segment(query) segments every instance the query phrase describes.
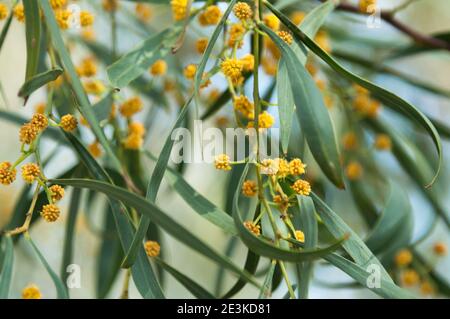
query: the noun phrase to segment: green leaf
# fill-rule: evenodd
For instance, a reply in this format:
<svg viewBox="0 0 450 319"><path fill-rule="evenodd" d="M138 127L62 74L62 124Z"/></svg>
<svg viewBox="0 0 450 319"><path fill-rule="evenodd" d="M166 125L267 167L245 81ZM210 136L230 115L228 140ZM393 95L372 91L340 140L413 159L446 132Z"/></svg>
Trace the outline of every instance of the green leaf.
<svg viewBox="0 0 450 319"><path fill-rule="evenodd" d="M340 159L338 148L332 122L322 96L313 79L299 60L292 48L270 29L263 24L260 24L261 29L265 31L281 50L290 80L290 84L294 100L296 106L297 116L307 141L312 154L322 170L329 180L339 188L344 188L343 174L339 159Z"/></svg>
<svg viewBox="0 0 450 319"><path fill-rule="evenodd" d="M196 298L203 299L216 299L213 295L204 288L188 277L169 265L162 260L158 258L154 259L163 269L169 273L180 283L193 294Z"/></svg>
<svg viewBox="0 0 450 319"><path fill-rule="evenodd" d="M326 227L334 237L338 238L346 234L350 235L347 241L344 242L343 247L348 254L353 258L356 264L364 268L372 264L379 266L383 278L387 281L392 281L389 275L380 262L355 232L332 210L315 194L311 192L311 197L314 202L316 210Z"/></svg>
<svg viewBox="0 0 450 319"><path fill-rule="evenodd" d="M314 204L310 197L301 196L297 196L299 214L294 216L294 224L298 220L300 227L299 229L303 231L305 236L305 242L304 247L308 249L315 248L318 244L318 228ZM313 268L313 262L303 262L296 265L298 273L298 294L300 299L308 299L309 285L312 276Z"/></svg>
<svg viewBox="0 0 450 319"><path fill-rule="evenodd" d="M66 226L66 232L64 241L64 245L62 261L61 266L61 279L65 282L68 276L67 267L73 263L73 255L74 237L76 222L80 206L81 194L81 190L75 189L72 193L69 206L68 215Z"/></svg>
<svg viewBox="0 0 450 319"><path fill-rule="evenodd" d="M237 230L231 217L225 212L211 202L205 197L203 196L196 190L174 169L168 167L165 176L170 185L185 201L194 211L204 218L217 226L227 233L234 236L237 235ZM144 152L149 158L154 159L154 157L147 151Z"/></svg>
<svg viewBox="0 0 450 319"><path fill-rule="evenodd" d="M435 211L443 220L448 227L450 227L450 217L443 203L442 193L438 187L427 188L423 187L433 174L433 171L429 160L426 155L422 153L417 146L400 134L384 121L380 119L372 119L366 122L370 128L379 133L383 133L388 135L392 142L392 152L404 170L409 174L420 190L431 203Z"/></svg>
<svg viewBox="0 0 450 319"><path fill-rule="evenodd" d="M27 48L27 60L25 81L28 81L36 75L38 68L40 52L40 47L41 23L39 7L37 1L33 0L23 0L22 2L24 7L25 17L26 44Z"/></svg>
<svg viewBox="0 0 450 319"><path fill-rule="evenodd" d="M110 184L103 182L85 179L72 179L68 180L55 180L53 182L69 186L85 188L98 191L103 193L112 199L118 200L148 216L151 220L157 224L169 234L198 252L227 268L236 274L241 276L254 285L259 286L255 280L246 272L243 271L228 258L221 255L190 232L161 210L154 204L150 202L141 196L132 193L126 190Z"/></svg>
<svg viewBox="0 0 450 319"><path fill-rule="evenodd" d="M132 272L133 280L140 294L145 298L164 298L164 295L153 270L149 262L143 247L140 247L136 261L132 268ZM126 251L131 244L134 235L134 231L133 227L130 223L127 210L121 203L115 200L110 200L110 204L123 250ZM112 183L111 178L73 134L65 133L65 135L72 145L77 153L81 161L86 167L92 176L99 180L100 180Z"/></svg>
<svg viewBox="0 0 450 319"><path fill-rule="evenodd" d="M372 274L367 271L362 267L348 260L343 257L336 254L332 254L323 258L346 273L354 279L364 287L368 288L375 293L385 298L402 299L408 299L415 298L415 296L403 289L394 284L392 281L387 280L382 276L378 286L369 286L367 282L372 282L370 277Z"/></svg>
<svg viewBox="0 0 450 319"><path fill-rule="evenodd" d="M411 209L407 194L405 192L401 187L393 182L390 182L390 195L383 211L378 221L375 225L371 233L365 242L368 247L376 254L381 252L385 255L392 257L399 249L408 245L411 239L413 231L413 221Z"/></svg>
<svg viewBox="0 0 450 319"><path fill-rule="evenodd" d="M93 110L98 122L108 119L111 113L113 102L113 97L112 93L109 93L103 98L93 106Z"/></svg>
<svg viewBox="0 0 450 319"><path fill-rule="evenodd" d="M96 293L98 298L101 299L106 298L114 283L121 269L120 265L123 258L123 253L120 240L115 225L114 215L110 205L105 206L105 216L104 229L102 233L101 244L99 249L99 253L97 257L96 270Z"/></svg>
<svg viewBox="0 0 450 319"><path fill-rule="evenodd" d="M242 185L246 177L248 170L248 163L242 174L238 189L235 192L233 211L233 218L235 222L235 225L244 244L254 252L261 256L264 256L273 259L284 261L296 262L307 261L318 259L340 248L346 237L345 233L340 237L344 238L326 248L316 249L290 250L278 247L268 241L262 239L258 236L256 236L245 227L240 212L238 201Z"/></svg>
<svg viewBox="0 0 450 319"><path fill-rule="evenodd" d="M144 41L135 48L127 53L107 68L108 77L114 87L123 88L146 72L156 60L164 58L170 51L182 30L182 26L177 24L170 28L166 29Z"/></svg>
<svg viewBox="0 0 450 319"><path fill-rule="evenodd" d="M99 124L86 94L72 62L68 51L66 48L52 9L48 0L39 0L39 3L45 16L45 20L52 40L53 45L60 58L67 73L70 79L70 83L73 89L79 104L79 109L83 116L88 122L94 134L104 149L106 153L111 160L114 167L120 172L122 168L120 162L114 153L106 137Z"/></svg>
<svg viewBox="0 0 450 319"><path fill-rule="evenodd" d="M30 235L26 235L25 237L27 241L30 245L40 261L50 276L55 286L57 293L57 298L60 299L69 299L69 297L66 286L64 284L58 276L52 269L45 258L29 236Z"/></svg>
<svg viewBox="0 0 450 319"><path fill-rule="evenodd" d="M19 91L18 96L26 99L34 92L45 85L57 79L64 71L60 68L54 68L56 69L49 70L45 72L35 75L28 79L22 86Z"/></svg>
<svg viewBox="0 0 450 319"><path fill-rule="evenodd" d="M150 179L147 190L146 197L150 202L155 203L157 195L159 189L169 161L171 152L175 141L172 138L172 133L176 130L183 124L193 96L191 96L183 107L175 123L166 140ZM122 264L122 268L129 268L134 263L139 246L141 245L151 221L147 216L143 215L140 220L135 236Z"/></svg>
<svg viewBox="0 0 450 319"><path fill-rule="evenodd" d="M279 114L280 122L280 134L281 146L284 153L287 153L292 126L292 122L295 110L295 105L289 78L288 72L285 61L284 57L282 57L279 62L278 66L277 75L277 83L278 105Z"/></svg>
<svg viewBox="0 0 450 319"><path fill-rule="evenodd" d="M335 60L318 46L317 44L298 28L283 14L266 1L264 3L281 21L292 33L297 43L305 45L325 62L335 71L345 78L356 83L370 91L374 96L388 107L405 115L416 121L419 124L428 132L434 143L438 154L439 159L435 174L429 185L432 185L439 174L442 163L442 149L440 137L436 129L427 117L421 111L411 104L405 101L393 93L368 81L361 77L354 74L343 67Z"/></svg>
<svg viewBox="0 0 450 319"><path fill-rule="evenodd" d="M271 296L272 290L272 281L277 263L274 259L272 262L271 260L270 266L266 274L266 276L259 294L259 299L269 298Z"/></svg>
<svg viewBox="0 0 450 319"><path fill-rule="evenodd" d="M14 260L14 248L12 239L8 236L4 236L2 241L3 247L3 251L0 246L0 251L2 254L2 263L0 263L1 270L0 275L0 299L8 299L11 282Z"/></svg>

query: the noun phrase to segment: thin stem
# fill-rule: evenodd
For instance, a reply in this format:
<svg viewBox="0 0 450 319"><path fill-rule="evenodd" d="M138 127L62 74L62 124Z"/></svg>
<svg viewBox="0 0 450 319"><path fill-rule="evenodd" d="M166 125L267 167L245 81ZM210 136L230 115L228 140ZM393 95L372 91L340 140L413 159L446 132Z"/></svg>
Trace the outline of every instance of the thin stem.
<svg viewBox="0 0 450 319"><path fill-rule="evenodd" d="M295 293L293 289L289 279L288 276L284 263L280 261L278 261L282 274L287 285L289 294L291 299L295 299L296 298Z"/></svg>
<svg viewBox="0 0 450 319"><path fill-rule="evenodd" d="M34 210L39 195L40 187L42 187L38 184L34 193L33 197L32 202L26 215L26 217L23 225L11 231L7 231L6 234L8 236L12 236L27 232L29 228Z"/></svg>
<svg viewBox="0 0 450 319"><path fill-rule="evenodd" d="M398 30L411 38L411 39L420 44L442 49L450 51L450 43L431 36L429 36L411 28L407 25L401 22L394 17L395 11L380 11L380 18ZM365 13L360 11L358 7L347 3L337 5L337 9L339 10L353 13L357 14L368 15ZM319 1L323 2L326 0L321 0Z"/></svg>
<svg viewBox="0 0 450 319"><path fill-rule="evenodd" d="M122 289L122 293L121 294L120 299L129 299L129 286L131 274L131 269L127 269L125 275L124 281Z"/></svg>

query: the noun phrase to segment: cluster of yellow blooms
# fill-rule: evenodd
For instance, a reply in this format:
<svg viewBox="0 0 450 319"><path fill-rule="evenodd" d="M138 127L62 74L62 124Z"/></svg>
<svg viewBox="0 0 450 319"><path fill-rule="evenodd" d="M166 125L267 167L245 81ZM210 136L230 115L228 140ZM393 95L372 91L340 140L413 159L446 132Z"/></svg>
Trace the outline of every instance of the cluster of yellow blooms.
<svg viewBox="0 0 450 319"><path fill-rule="evenodd" d="M60 127L65 131L69 132L77 129L77 120L72 115L68 114L62 117L59 123L50 122L46 115L42 113L37 113L32 116L31 120L20 127L20 134L19 138L22 144L22 155L13 165L9 162L4 162L0 163L0 182L4 185L10 185L16 180L16 167L27 158L34 153L36 149L35 142L40 134L47 128L49 124ZM38 164L34 163L26 163L21 168L21 175L26 184L31 184L37 182L46 192L49 204L42 206L41 215L47 222L54 222L59 218L60 212L60 208L54 204L63 198L64 194L64 189L58 185L46 186L47 180ZM27 150L23 147L26 145L30 146Z"/></svg>
<svg viewBox="0 0 450 319"><path fill-rule="evenodd" d="M68 29L70 27L70 19L73 13L67 8L68 0L50 0L50 3L55 15L56 20L60 28L64 30ZM87 27L92 26L95 20L93 14L85 10L79 11L79 22L81 27ZM25 22L25 15L23 3L19 3L14 7L13 12L15 18L20 22ZM0 20L2 15L1 13L2 11L7 12L7 9L4 5L0 5Z"/></svg>
<svg viewBox="0 0 450 319"><path fill-rule="evenodd" d="M435 287L430 281L425 273L420 275L417 271L412 268L407 268L413 264L413 255L409 249L403 249L398 251L394 259L396 266L400 268L401 272L401 282L404 286L409 287L415 286L420 284L420 291L425 295L432 295L435 291ZM447 253L447 247L445 243L441 242L436 242L433 246L434 253L438 256L445 256Z"/></svg>

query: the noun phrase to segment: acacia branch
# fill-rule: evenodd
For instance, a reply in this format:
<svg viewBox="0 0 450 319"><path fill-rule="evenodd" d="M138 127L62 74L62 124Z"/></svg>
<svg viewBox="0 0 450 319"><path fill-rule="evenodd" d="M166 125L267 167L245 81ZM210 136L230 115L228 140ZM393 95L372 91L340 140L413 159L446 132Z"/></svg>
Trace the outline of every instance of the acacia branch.
<svg viewBox="0 0 450 319"><path fill-rule="evenodd" d="M380 18L384 21L412 39L418 44L450 51L450 43L434 37L421 33L417 31L395 18L395 12L383 10L380 13ZM358 7L353 5L344 3L337 6L338 10L364 15L368 15L368 14L361 12ZM325 0L320 0L323 2Z"/></svg>

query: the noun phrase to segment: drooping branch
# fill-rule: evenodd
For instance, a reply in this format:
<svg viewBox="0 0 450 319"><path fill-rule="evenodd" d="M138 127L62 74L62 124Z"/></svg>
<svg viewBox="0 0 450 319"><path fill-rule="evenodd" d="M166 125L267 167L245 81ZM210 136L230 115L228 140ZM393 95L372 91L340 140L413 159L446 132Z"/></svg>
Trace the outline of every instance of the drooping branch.
<svg viewBox="0 0 450 319"><path fill-rule="evenodd" d="M380 13L380 18L384 21L412 39L416 44L424 45L445 50L450 51L450 43L442 40L422 33L410 27L404 23L395 18L395 13L391 11L383 10ZM344 3L338 5L337 8L338 10L364 15L368 14L361 12L357 6L349 4ZM319 0L323 2L326 0Z"/></svg>

